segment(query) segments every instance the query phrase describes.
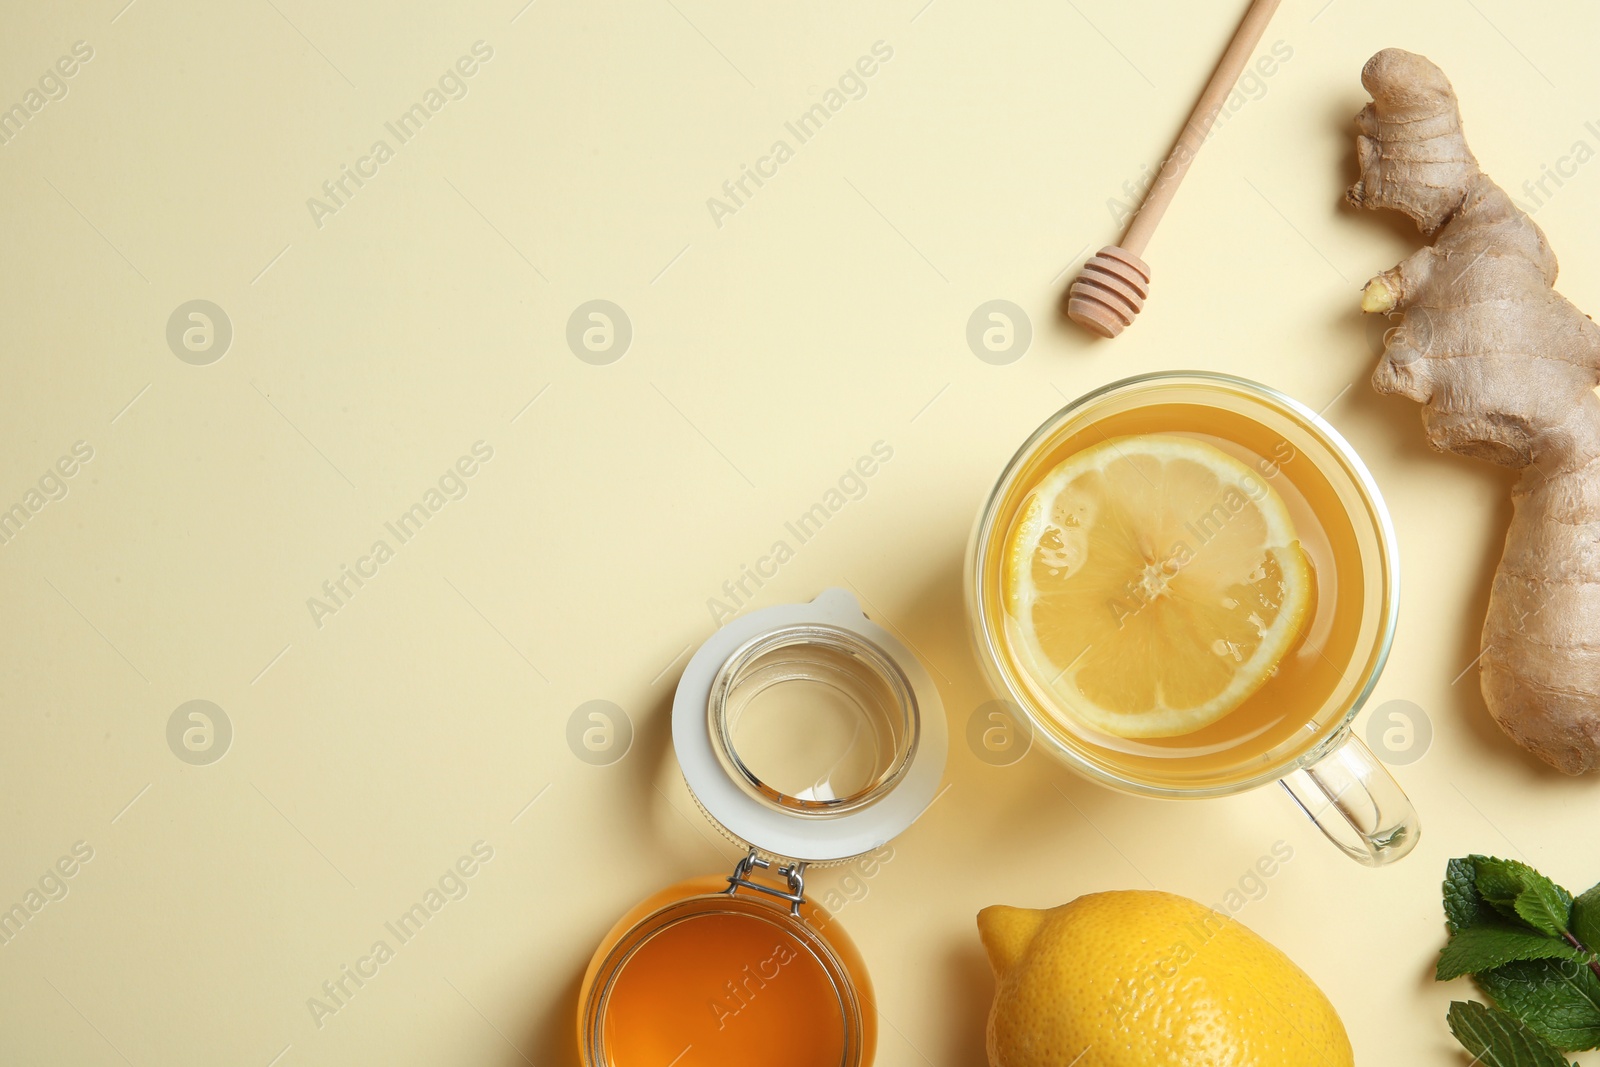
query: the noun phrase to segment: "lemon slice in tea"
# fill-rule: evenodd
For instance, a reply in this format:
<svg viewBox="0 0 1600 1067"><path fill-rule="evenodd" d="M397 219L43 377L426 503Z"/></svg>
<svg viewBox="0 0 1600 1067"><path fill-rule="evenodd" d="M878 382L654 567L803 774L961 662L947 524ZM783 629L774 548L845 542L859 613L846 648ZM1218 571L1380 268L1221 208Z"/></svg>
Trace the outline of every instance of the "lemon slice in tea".
<svg viewBox="0 0 1600 1067"><path fill-rule="evenodd" d="M1196 731L1228 715L1264 684L1300 637L1314 599L1314 576L1284 502L1260 474L1210 444L1177 436L1140 435L1112 439L1072 455L1043 478L1022 505L1007 547L1006 602L1023 667L1074 716L1100 731L1126 738L1170 737Z"/></svg>

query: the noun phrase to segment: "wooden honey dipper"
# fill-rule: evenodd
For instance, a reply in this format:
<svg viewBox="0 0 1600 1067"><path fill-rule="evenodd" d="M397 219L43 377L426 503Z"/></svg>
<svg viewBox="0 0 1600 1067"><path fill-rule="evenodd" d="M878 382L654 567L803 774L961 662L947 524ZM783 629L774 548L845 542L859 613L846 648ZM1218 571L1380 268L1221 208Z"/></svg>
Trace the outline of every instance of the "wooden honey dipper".
<svg viewBox="0 0 1600 1067"><path fill-rule="evenodd" d="M1141 256L1226 99L1251 56L1281 0L1254 0L1244 17L1119 245L1107 246L1090 258L1067 292L1067 315L1073 322L1103 337L1114 337L1131 324L1142 308L1149 292L1150 269Z"/></svg>

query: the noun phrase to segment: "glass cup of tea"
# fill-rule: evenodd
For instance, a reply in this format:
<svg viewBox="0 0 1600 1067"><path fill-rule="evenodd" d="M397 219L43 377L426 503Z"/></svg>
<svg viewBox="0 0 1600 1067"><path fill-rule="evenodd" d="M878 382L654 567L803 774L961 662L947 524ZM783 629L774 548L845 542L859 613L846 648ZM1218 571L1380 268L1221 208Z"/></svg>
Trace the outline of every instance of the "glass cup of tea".
<svg viewBox="0 0 1600 1067"><path fill-rule="evenodd" d="M965 597L977 654L996 692L1014 703L1045 747L1080 775L1122 791L1160 798L1206 798L1238 793L1276 780L1345 855L1373 867L1404 857L1418 841L1419 821L1405 793L1349 727L1375 686L1392 644L1398 613L1397 554L1391 520L1371 475L1347 442L1315 412L1280 392L1248 380L1203 371L1139 375L1093 391L1061 409L1030 436L1006 466L980 512L968 548ZM1283 541L1237 586L1206 585L1197 575L1223 573L1275 530ZM1143 537L1122 512L1139 507L1164 509L1170 520L1140 553L1114 549ZM1029 585L1035 572L1079 599L1051 601ZM1222 631L1244 615L1247 640ZM1187 581L1192 604L1173 600ZM1191 657L1165 652L1168 637ZM1127 715L1103 710L1120 701Z"/></svg>

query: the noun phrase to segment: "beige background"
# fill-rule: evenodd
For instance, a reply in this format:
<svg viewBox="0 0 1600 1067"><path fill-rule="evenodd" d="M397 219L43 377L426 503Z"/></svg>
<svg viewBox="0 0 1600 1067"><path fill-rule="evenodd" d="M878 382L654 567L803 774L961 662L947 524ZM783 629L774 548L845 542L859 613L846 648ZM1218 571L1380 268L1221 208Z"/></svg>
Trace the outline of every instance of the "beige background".
<svg viewBox="0 0 1600 1067"><path fill-rule="evenodd" d="M1500 473L1426 451L1413 405L1368 390L1378 335L1354 313L1358 286L1415 245L1404 225L1343 209L1362 61L1386 44L1427 52L1456 80L1476 153L1510 190L1600 137L1592 5L1287 0L1267 35L1293 51L1206 148L1149 252L1158 291L1138 326L1115 344L1094 344L1054 319L1057 294L1086 253L1118 236L1106 202L1161 157L1243 4L882 2L755 5L696 0L330 6L299 0L112 0L68 7L9 3L0 42L0 105L11 106L79 39L94 55L0 152L0 309L6 332L0 505L10 507L78 440L95 455L1 552L0 907L11 907L81 840L94 856L0 953L0 1062L22 1064L566 1064L577 981L613 918L661 884L727 868L735 854L696 814L669 754L666 707L685 654L713 630L707 603L879 439L895 457L756 597L771 605L848 583L935 668L953 729L947 791L842 917L869 959L882 1003L882 1065L979 1063L990 982L972 921L983 904L1057 905L1085 892L1152 884L1216 903L1280 839L1295 856L1239 915L1309 970L1342 1012L1362 1063L1461 1063L1442 1016L1469 988L1429 980L1443 931L1437 889L1446 857L1477 851L1524 857L1577 891L1597 879L1594 781L1567 781L1527 760L1489 724L1469 670L1508 497ZM1006 769L984 764L964 742L967 719L987 698L967 649L958 564L974 511L1005 456L1066 397L1129 373L1190 365L1259 377L1320 408L1368 459L1396 515L1406 577L1402 629L1376 701L1411 700L1432 720L1432 750L1398 773L1424 815L1424 842L1398 869L1372 873L1338 856L1276 790L1186 806L1123 798L1075 779L1039 752ZM453 902L319 1029L306 1005L479 839L495 853ZM720 229L705 204L880 39L894 57ZM494 459L320 629L306 605L480 439ZM480 39L494 57L320 229L306 204ZM1600 307L1600 164L1584 164L1538 212L1578 304ZM981 363L963 336L972 310L997 297L1026 309L1035 338L1019 363ZM590 699L624 708L637 734L622 760L596 768L568 750L567 717ZM624 307L635 336L620 362L582 363L564 342L573 309L599 297ZM191 366L168 350L167 317L195 297L221 305L235 334L221 361ZM194 767L168 750L167 719L193 698L223 707L235 732L225 759Z"/></svg>

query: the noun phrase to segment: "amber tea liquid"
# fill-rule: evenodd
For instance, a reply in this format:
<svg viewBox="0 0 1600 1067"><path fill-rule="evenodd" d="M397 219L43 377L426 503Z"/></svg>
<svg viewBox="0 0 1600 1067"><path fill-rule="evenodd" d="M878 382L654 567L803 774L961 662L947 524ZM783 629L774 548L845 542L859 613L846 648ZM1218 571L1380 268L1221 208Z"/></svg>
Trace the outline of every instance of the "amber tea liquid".
<svg viewBox="0 0 1600 1067"><path fill-rule="evenodd" d="M1105 414L1040 452L1000 502L982 566L987 577L1002 574L1002 559L1021 505L1035 485L1069 455L1116 437L1150 434L1190 437L1222 450L1258 472L1286 503L1315 576L1315 603L1310 618L1271 678L1238 708L1203 729L1176 737L1133 739L1110 736L1074 719L1047 694L1033 689L1035 706L1047 712L1045 726L1081 755L1120 776L1206 787L1225 785L1230 778L1244 778L1287 749L1310 748L1338 724L1317 718L1344 684L1361 639L1367 584L1360 543L1343 499L1309 452L1291 442L1291 435L1228 407L1186 402L1157 402ZM1029 677L1014 653L1014 633L997 633L994 642L1014 678ZM1009 620L996 581L986 577L982 591L989 618Z"/></svg>

